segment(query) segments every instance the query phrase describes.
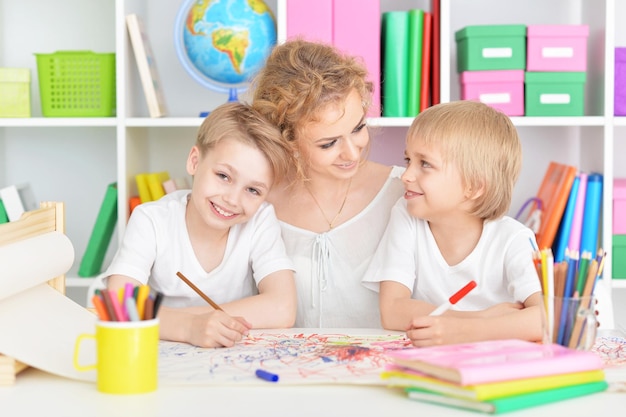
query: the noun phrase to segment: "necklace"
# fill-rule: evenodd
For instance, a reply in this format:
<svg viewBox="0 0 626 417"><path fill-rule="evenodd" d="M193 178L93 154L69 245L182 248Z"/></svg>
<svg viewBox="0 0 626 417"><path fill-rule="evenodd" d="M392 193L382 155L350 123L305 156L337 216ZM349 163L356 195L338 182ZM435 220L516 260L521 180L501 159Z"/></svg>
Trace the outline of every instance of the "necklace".
<svg viewBox="0 0 626 417"><path fill-rule="evenodd" d="M343 210L346 203L347 199L351 186L352 180L352 176L349 180L348 186L339 210L330 222L324 211L313 193L307 185L306 188L320 211L325 220L328 224L330 230L332 230L335 222L341 214Z"/></svg>

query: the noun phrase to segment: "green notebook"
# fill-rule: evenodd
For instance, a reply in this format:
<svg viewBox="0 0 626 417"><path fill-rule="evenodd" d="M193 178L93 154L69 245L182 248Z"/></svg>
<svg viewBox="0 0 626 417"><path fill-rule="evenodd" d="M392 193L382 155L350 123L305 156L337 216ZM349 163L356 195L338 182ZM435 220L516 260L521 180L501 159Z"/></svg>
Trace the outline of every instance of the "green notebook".
<svg viewBox="0 0 626 417"><path fill-rule="evenodd" d="M424 39L424 11L420 9L411 9L409 12L408 48L407 99L407 112L406 116L413 117L420 113L420 109L421 87L423 74L422 73L423 45Z"/></svg>
<svg viewBox="0 0 626 417"><path fill-rule="evenodd" d="M405 389L410 399L439 404L452 407L477 411L493 414L499 414L555 402L603 391L607 389L608 385L606 381L593 382L535 392L490 400L481 401L448 396L414 387L409 387Z"/></svg>
<svg viewBox="0 0 626 417"><path fill-rule="evenodd" d="M8 214L7 213L3 203L1 199L0 201L0 224L6 223L9 222Z"/></svg>
<svg viewBox="0 0 626 417"><path fill-rule="evenodd" d="M383 67L382 82L382 111L383 117L407 117L408 59L408 49L409 13L406 11L389 11L382 14L382 53Z"/></svg>
<svg viewBox="0 0 626 417"><path fill-rule="evenodd" d="M112 183L107 186L106 193L101 206L85 252L81 261L78 273L79 277L91 277L100 273L102 266L117 220L117 203L118 195L116 183Z"/></svg>

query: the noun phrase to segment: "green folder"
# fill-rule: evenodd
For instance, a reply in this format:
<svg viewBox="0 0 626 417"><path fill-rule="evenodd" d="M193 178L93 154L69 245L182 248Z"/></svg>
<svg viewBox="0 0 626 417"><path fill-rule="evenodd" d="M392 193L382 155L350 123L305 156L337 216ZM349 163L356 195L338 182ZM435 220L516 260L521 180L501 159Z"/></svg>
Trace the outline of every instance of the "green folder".
<svg viewBox="0 0 626 417"><path fill-rule="evenodd" d="M382 16L383 77L382 84L382 111L383 117L407 117L408 59L408 45L409 13L406 11L391 11L389 12L384 12Z"/></svg>
<svg viewBox="0 0 626 417"><path fill-rule="evenodd" d="M413 117L420 113L421 86L422 82L422 68L424 31L424 11L420 9L411 9L409 12L408 48L407 97L407 112L406 116Z"/></svg>
<svg viewBox="0 0 626 417"><path fill-rule="evenodd" d="M547 390L489 400L481 401L449 396L414 387L409 387L405 389L410 399L439 404L451 407L471 410L494 414L499 414L555 402L603 391L607 389L608 385L606 381L593 382Z"/></svg>
<svg viewBox="0 0 626 417"><path fill-rule="evenodd" d="M101 272L102 266L117 220L117 206L118 192L116 183L112 183L107 186L106 192L102 203L86 249L81 261L78 273L79 277L93 277Z"/></svg>

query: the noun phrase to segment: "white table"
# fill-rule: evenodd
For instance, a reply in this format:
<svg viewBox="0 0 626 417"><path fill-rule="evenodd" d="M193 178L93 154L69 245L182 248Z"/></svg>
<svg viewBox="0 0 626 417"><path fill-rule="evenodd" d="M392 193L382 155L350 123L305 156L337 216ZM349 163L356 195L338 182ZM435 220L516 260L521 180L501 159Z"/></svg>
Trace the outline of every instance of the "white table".
<svg viewBox="0 0 626 417"><path fill-rule="evenodd" d="M275 385L271 383L251 385L176 385L171 381L160 381L157 391L148 394L132 395L99 394L94 383L65 378L31 368L19 373L14 386L0 386L0 416L14 417L19 416L107 417L126 416L132 417L155 416L172 417L217 416L273 417L284 416L302 417L311 416L368 416L419 417L476 416L480 413L461 410L409 400L402 391L380 386L354 385ZM511 413L516 417L540 417L544 416L593 417L623 415L626 404L626 392L605 392L527 409ZM378 329L326 329L322 332L317 329L275 330L280 333L300 333L376 335L382 332ZM606 377L608 382L623 382L626 387L626 366L607 368Z"/></svg>
<svg viewBox="0 0 626 417"><path fill-rule="evenodd" d="M99 393L93 383L82 382L53 375L31 368L18 375L15 385L0 388L0 415L13 417L22 416L105 417L126 416L139 417L148 416L179 417L206 416L244 416L248 417L307 416L423 416L476 416L481 414L409 400L401 393L385 387L340 385L260 386L161 386L154 393L137 395L115 395ZM626 392L605 392L531 408L510 413L516 417L566 416L570 417L609 416L622 415L626 404ZM606 369L607 382L626 381L626 367Z"/></svg>
<svg viewBox="0 0 626 417"><path fill-rule="evenodd" d="M30 416L99 417L130 416L134 417L153 416L236 416L257 417L296 416L301 417L314 416L476 416L481 414L408 400L403 394L385 387L359 386L316 385L298 386L254 386L226 387L204 386L160 387L155 393L124 396L98 393L94 384L59 377L34 369L28 369L19 375L14 386L0 387L0 409L3 416ZM617 416L624 412L626 404L626 393L605 392L588 396L514 412L515 417L569 416ZM616 377L623 381L626 373L607 370L607 380Z"/></svg>

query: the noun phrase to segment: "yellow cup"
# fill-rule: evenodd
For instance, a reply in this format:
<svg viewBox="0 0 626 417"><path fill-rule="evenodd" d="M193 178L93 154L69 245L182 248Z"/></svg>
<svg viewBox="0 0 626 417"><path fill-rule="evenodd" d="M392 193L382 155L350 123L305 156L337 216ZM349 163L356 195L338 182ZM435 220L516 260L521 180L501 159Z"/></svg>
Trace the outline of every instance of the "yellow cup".
<svg viewBox="0 0 626 417"><path fill-rule="evenodd" d="M134 394L155 391L157 387L158 373L158 357L159 323L157 318L149 320L121 322L111 321L96 321L96 334L82 334L78 336L75 345L73 362L76 369L80 371L97 370L97 388L99 392L115 394ZM96 363L88 365L79 364L79 353L83 342L88 339L94 339L96 346Z"/></svg>

